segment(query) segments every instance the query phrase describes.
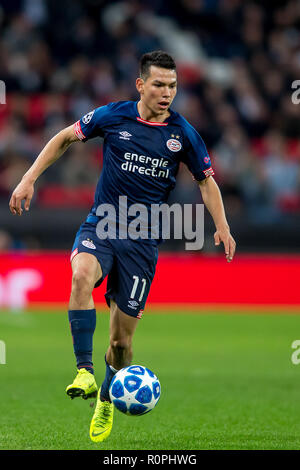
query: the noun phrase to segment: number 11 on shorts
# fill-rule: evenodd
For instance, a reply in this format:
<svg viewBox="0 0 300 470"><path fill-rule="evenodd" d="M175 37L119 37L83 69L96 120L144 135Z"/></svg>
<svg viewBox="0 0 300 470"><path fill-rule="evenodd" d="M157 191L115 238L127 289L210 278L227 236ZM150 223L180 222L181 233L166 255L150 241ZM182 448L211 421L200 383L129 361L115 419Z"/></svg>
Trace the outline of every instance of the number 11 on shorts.
<svg viewBox="0 0 300 470"><path fill-rule="evenodd" d="M140 279L138 276L134 275L133 274L133 279L134 281L133 286L130 297L132 299L134 299L136 294L137 289ZM141 282L143 283L140 295L138 301L141 302L145 291L146 283L146 279L142 278Z"/></svg>

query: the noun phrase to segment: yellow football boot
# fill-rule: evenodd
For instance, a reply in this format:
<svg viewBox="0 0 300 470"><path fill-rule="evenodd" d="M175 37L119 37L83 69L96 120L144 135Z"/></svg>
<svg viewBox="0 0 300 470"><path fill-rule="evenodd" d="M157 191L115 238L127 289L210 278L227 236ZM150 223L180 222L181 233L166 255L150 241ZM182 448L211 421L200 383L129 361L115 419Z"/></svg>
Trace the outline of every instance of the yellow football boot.
<svg viewBox="0 0 300 470"><path fill-rule="evenodd" d="M68 385L66 389L67 395L71 397L71 399L81 396L84 399L92 398L97 396L98 387L95 380L94 375L84 368L82 368L77 370L78 372L72 384Z"/></svg>
<svg viewBox="0 0 300 470"><path fill-rule="evenodd" d="M91 421L90 430L90 437L93 442L100 442L106 439L110 434L112 428L113 422L114 405L107 401L100 401L100 388L99 390L97 400L96 408L93 417Z"/></svg>

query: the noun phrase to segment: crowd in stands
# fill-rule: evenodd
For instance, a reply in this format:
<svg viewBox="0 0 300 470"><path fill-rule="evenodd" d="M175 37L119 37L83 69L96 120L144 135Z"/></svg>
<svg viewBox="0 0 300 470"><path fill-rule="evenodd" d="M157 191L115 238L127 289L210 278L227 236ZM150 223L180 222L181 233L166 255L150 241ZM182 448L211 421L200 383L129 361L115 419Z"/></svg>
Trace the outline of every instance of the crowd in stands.
<svg viewBox="0 0 300 470"><path fill-rule="evenodd" d="M0 78L6 85L6 104L0 104L0 204L7 204L12 190L50 138L91 110L112 101L138 99L135 82L140 54L161 48L172 54L178 66L178 93L172 108L183 114L203 137L212 159L216 179L221 188L229 218L245 212L257 224L280 223L286 215L300 213L300 105L293 98L293 83L300 78L300 0L290 0L269 2L237 0L124 0L118 1L80 0L2 0L0 7ZM45 172L38 181L32 205L64 207L80 205L88 210L93 201L93 191L101 171L102 159L101 141L96 139L72 145L63 157ZM182 165L171 201L183 202L201 202L199 189L186 168Z"/></svg>

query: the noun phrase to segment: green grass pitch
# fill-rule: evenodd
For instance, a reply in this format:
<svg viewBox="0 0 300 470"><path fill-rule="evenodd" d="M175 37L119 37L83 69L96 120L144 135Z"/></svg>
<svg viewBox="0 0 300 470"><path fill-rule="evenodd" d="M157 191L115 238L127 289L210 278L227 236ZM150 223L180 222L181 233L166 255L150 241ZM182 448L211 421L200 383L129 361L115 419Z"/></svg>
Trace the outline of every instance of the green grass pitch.
<svg viewBox="0 0 300 470"><path fill-rule="evenodd" d="M294 365L291 360L293 340L300 339L300 316L286 312L254 315L207 312L198 315L194 313L162 311L158 314L149 314L150 307L139 324L135 335L133 363L147 366L157 374L161 382L162 394L157 407L150 413L140 417L128 417L115 410L114 427L109 438L99 445L89 440L89 426L93 411L89 401L68 398L64 389L72 381L76 372L67 314L62 312L48 312L16 314L0 311L0 339L6 343L6 365L0 365L0 449L94 449L117 450L254 449L300 449L300 365ZM99 312L94 340L94 360L97 383L101 384L104 372L103 358L108 342L109 315Z"/></svg>

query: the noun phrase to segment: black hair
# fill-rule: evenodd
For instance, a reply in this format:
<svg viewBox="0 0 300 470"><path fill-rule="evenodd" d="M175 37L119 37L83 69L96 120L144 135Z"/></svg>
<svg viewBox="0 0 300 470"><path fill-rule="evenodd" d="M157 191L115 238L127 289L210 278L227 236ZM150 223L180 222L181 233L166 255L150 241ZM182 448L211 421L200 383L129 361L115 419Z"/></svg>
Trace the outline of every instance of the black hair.
<svg viewBox="0 0 300 470"><path fill-rule="evenodd" d="M176 65L174 59L167 53L161 50L157 50L143 54L140 60L140 76L144 81L149 77L150 73L150 69L151 65L172 70L176 70Z"/></svg>

